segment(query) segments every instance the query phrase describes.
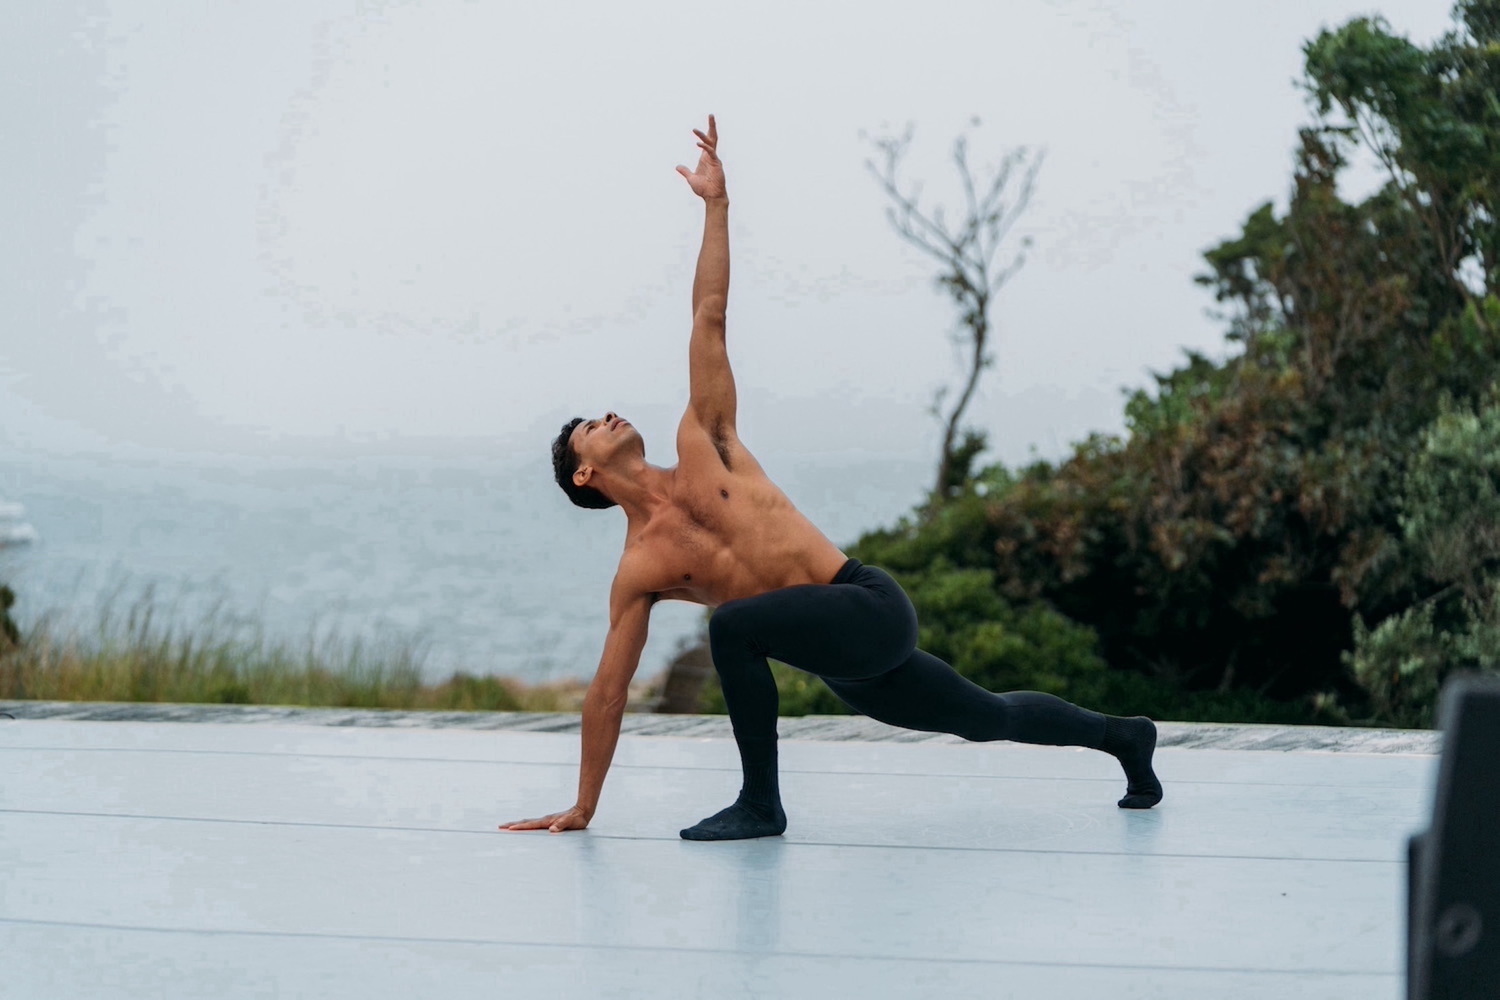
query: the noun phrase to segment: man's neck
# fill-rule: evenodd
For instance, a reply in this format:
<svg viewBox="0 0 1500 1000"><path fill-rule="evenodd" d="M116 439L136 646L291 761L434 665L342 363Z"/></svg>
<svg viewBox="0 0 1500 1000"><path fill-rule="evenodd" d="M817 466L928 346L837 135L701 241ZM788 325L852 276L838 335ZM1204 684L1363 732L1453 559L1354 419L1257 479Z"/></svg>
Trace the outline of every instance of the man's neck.
<svg viewBox="0 0 1500 1000"><path fill-rule="evenodd" d="M676 469L665 469L642 461L640 465L611 481L606 491L625 513L631 526L645 525L659 509L670 502L670 490Z"/></svg>

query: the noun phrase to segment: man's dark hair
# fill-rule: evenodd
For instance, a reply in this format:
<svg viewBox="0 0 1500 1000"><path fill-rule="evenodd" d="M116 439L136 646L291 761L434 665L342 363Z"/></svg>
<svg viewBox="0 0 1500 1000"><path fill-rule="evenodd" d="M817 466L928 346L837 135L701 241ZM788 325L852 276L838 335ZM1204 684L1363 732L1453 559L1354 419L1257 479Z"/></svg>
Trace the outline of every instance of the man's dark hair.
<svg viewBox="0 0 1500 1000"><path fill-rule="evenodd" d="M571 445L571 436L574 429L585 420L579 417L564 425L561 432L552 445L552 455L556 481L576 506L592 509L607 509L617 504L592 486L576 486L572 478L579 465L579 457Z"/></svg>

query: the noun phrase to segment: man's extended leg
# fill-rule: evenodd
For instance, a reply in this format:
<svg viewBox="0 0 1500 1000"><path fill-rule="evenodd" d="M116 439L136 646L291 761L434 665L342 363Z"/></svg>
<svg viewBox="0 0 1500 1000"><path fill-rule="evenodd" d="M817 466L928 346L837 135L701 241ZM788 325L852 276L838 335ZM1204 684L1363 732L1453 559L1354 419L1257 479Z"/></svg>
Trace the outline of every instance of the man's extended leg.
<svg viewBox="0 0 1500 1000"><path fill-rule="evenodd" d="M1162 799L1162 788L1152 769L1157 727L1145 717L1119 718L1083 709L1051 694L1028 691L994 694L962 677L949 664L915 647L915 639L894 668L873 675L844 671L826 672L813 668L846 703L872 718L905 728L953 733L975 741L1007 740L1034 744L1083 746L1108 752L1119 760L1127 778L1127 795L1117 803L1123 808L1150 808ZM887 572L851 559L835 578L869 593L891 619L916 618L908 597Z"/></svg>
<svg viewBox="0 0 1500 1000"><path fill-rule="evenodd" d="M861 713L888 724L915 730L950 733L974 741L1006 740L1034 744L1089 747L1111 753L1119 760L1127 776L1127 795L1117 803L1121 808L1150 808L1162 799L1162 788L1151 767L1157 732L1149 719L1112 717L1084 709L1048 693L1026 691L994 694L963 677L939 658L916 648L904 662L880 676L859 680L823 679L841 699Z"/></svg>

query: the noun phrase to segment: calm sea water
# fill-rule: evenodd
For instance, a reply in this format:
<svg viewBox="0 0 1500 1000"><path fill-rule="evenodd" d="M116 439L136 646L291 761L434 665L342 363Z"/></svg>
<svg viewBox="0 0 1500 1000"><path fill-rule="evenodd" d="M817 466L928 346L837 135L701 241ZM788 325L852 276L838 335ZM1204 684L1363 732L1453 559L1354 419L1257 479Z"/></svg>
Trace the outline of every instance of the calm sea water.
<svg viewBox="0 0 1500 1000"><path fill-rule="evenodd" d="M259 628L271 639L303 644L308 638L411 643L425 651L424 673L435 679L459 669L536 680L591 677L607 630L607 597L626 529L623 514L574 509L553 482L546 459L517 463L398 458L327 461L62 458L50 456L0 460L0 508L20 502L37 541L0 550L0 574L19 594L14 616L24 631L45 615L91 630L110 608L117 617L146 595L162 623L190 630L216 616L222 627ZM926 461L797 456L790 460L760 457L769 474L836 544L847 545L867 528L894 523L918 498L930 472ZM705 608L678 602L657 605L639 676L654 674L703 629Z"/></svg>

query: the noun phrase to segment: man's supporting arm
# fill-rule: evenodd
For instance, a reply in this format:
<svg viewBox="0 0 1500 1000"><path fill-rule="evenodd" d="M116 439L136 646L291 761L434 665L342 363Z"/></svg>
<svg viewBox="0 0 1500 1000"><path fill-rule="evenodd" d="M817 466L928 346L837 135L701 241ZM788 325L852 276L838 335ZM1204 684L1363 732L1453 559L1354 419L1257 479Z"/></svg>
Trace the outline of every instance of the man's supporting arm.
<svg viewBox="0 0 1500 1000"><path fill-rule="evenodd" d="M582 747L577 801L570 809L543 817L502 824L500 829L513 830L547 829L553 832L586 828L596 811L601 790L617 744L630 682L637 669L647 635L652 596L640 589L623 570L615 576L610 599L610 627L600 665L585 697L582 715Z"/></svg>
<svg viewBox="0 0 1500 1000"><path fill-rule="evenodd" d="M599 796L617 744L628 695L629 684L637 669L647 635L651 602L648 594L638 594L622 599L618 616L612 607L611 624L599 668L585 697L582 715L582 744L577 805L590 820L597 807Z"/></svg>

